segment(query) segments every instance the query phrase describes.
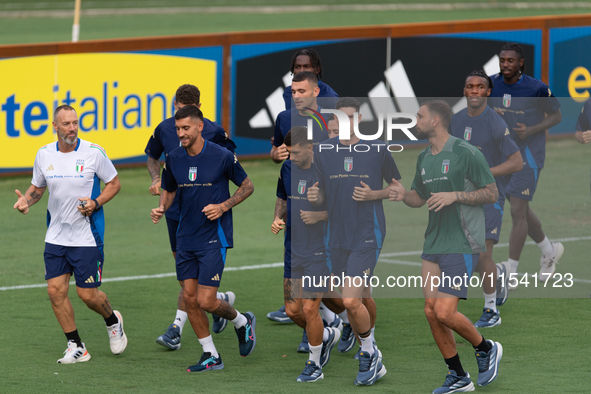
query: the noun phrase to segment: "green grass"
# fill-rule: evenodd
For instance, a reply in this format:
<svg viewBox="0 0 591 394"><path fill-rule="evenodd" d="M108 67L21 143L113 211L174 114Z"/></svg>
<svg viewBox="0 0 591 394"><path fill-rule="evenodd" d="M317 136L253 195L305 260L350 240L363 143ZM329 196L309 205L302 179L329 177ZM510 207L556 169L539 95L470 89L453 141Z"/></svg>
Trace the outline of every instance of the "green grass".
<svg viewBox="0 0 591 394"><path fill-rule="evenodd" d="M237 295L236 307L241 311L252 310L257 316L257 348L249 358L239 358L236 338L231 327L213 338L226 366L223 371L190 375L184 369L198 360L201 349L189 323L185 326L182 349L169 352L154 342L174 318L178 285L174 277L103 283L101 287L108 295L113 306L122 312L129 341L128 349L118 357L110 353L102 319L84 306L71 287L70 295L75 309L78 329L92 356L91 362L72 365L55 364L67 344L54 316L44 288L0 291L0 362L1 368L0 393L75 392L100 393L125 390L142 393L213 391L219 392L271 393L359 392L353 384L357 366L352 353L334 353L325 371L325 380L309 385L296 384L295 379L303 368L307 356L294 352L302 334L294 325L281 325L267 320L264 315L282 304L282 268L263 269L225 272L221 290L233 290ZM498 381L477 391L491 393L587 393L591 368L583 356L590 344L588 328L591 323L591 311L588 298L522 298L532 294L520 287L501 310L503 321L501 326L481 331L485 336L501 342L505 350ZM167 273L174 271L165 224L153 225L148 214L158 201L148 193L149 177L146 168L120 170L122 190L105 208L107 222L104 278ZM378 312L376 337L389 373L368 391L393 393L428 393L443 382L446 369L423 314L423 300L419 298L377 298ZM549 238L579 237L591 235L589 183L589 148L570 139L548 142L548 157L532 207L540 217ZM14 189L26 190L31 177L0 178L0 263L0 287L43 283L43 259L46 195L25 217L12 209L15 199ZM279 166L266 161L246 161L242 164L255 184L255 193L235 210L235 248L228 253L227 267L279 262L282 258L282 236L274 236L270 230L275 198L274 193ZM389 228L383 253L421 250L428 211L385 202ZM566 252L558 268L559 272L576 272L579 278L591 279L588 241L565 242ZM406 187L411 184L418 149L409 149L395 156ZM465 367L474 378L478 375L471 345L457 336L459 354ZM527 245L522 256L520 271L537 272L540 253L536 246ZM461 311L474 321L479 318L483 302L477 290L472 298L460 304ZM418 275L418 267L390 264L378 264L379 275ZM508 241L511 220L507 210L500 243ZM494 256L496 261L506 260L508 248L497 248ZM579 296L589 297L591 285L583 284ZM402 256L395 259L419 263L419 256Z"/></svg>

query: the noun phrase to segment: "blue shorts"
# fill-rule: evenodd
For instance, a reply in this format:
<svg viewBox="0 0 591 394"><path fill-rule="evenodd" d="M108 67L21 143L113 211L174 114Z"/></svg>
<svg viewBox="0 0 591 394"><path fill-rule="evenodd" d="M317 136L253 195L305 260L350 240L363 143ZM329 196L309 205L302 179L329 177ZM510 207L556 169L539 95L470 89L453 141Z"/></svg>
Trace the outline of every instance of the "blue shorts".
<svg viewBox="0 0 591 394"><path fill-rule="evenodd" d="M480 253L470 254L424 254L420 255L422 259L438 264L441 270L440 283L438 291L447 294L463 299L467 298L468 285L470 284L470 279L479 259ZM431 279L427 279L428 285L432 284Z"/></svg>
<svg viewBox="0 0 591 394"><path fill-rule="evenodd" d="M95 246L89 247L70 247L46 243L44 252L45 270L45 278L46 280L73 273L76 281L76 286L82 288L95 288L101 286L102 276L102 271L104 259L104 255L101 248Z"/></svg>
<svg viewBox="0 0 591 394"><path fill-rule="evenodd" d="M506 194L523 200L532 201L536 190L541 170L537 168L534 169L530 168L526 168L518 172L512 174L508 181L505 193Z"/></svg>
<svg viewBox="0 0 591 394"><path fill-rule="evenodd" d="M488 240L493 240L496 245L499 240L501 229L504 209L504 201L498 202L491 204L484 204L485 226L485 232L486 230L485 239Z"/></svg>
<svg viewBox="0 0 591 394"><path fill-rule="evenodd" d="M372 277L381 249L369 248L362 248L354 250L336 249L332 248L330 252L330 258L332 265L332 273L337 276L341 276L344 272L344 276L353 277L362 277L366 275L370 278Z"/></svg>
<svg viewBox="0 0 591 394"><path fill-rule="evenodd" d="M176 264L177 280L181 281L188 279L198 279L198 284L206 286L219 287L226 260L226 248L217 248L203 251L178 251L176 255Z"/></svg>
<svg viewBox="0 0 591 394"><path fill-rule="evenodd" d="M291 279L301 279L305 278L302 283L304 292L328 292L328 282L330 279L330 271L325 257L318 260L312 260L302 259L296 256L293 256L291 262L292 262Z"/></svg>
<svg viewBox="0 0 591 394"><path fill-rule="evenodd" d="M169 239L171 247L172 252L176 252L176 236L178 228L179 222L179 221L171 219L167 217L166 216L166 220L168 229Z"/></svg>

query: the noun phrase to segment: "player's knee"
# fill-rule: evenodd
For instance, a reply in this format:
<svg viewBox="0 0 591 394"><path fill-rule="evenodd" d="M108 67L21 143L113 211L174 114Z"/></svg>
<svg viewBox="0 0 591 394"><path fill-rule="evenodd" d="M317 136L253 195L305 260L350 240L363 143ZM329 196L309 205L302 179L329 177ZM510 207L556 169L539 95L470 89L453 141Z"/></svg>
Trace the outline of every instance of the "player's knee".
<svg viewBox="0 0 591 394"><path fill-rule="evenodd" d="M310 302L305 302L302 307L304 315L306 318L306 320L310 320L309 319L319 315L318 306L316 303Z"/></svg>
<svg viewBox="0 0 591 394"><path fill-rule="evenodd" d="M196 299L198 306L205 311L211 313L217 309L217 307L216 303L217 299L214 293L214 297L210 297L205 295L199 295Z"/></svg>
<svg viewBox="0 0 591 394"><path fill-rule="evenodd" d="M436 316L436 319L440 322L449 327L449 326L453 325L453 323L455 316L455 311L451 310L447 308L438 308L436 307L434 311Z"/></svg>
<svg viewBox="0 0 591 394"><path fill-rule="evenodd" d="M77 288L77 294L80 299L88 306L96 304L97 289L85 289Z"/></svg>
<svg viewBox="0 0 591 394"><path fill-rule="evenodd" d="M343 298L343 303L346 309L349 310L356 310L362 304L362 300L358 298Z"/></svg>
<svg viewBox="0 0 591 394"><path fill-rule="evenodd" d="M295 320L299 319L302 314L302 311L300 306L299 303L293 302L286 302L285 305L285 309L286 313L290 319Z"/></svg>
<svg viewBox="0 0 591 394"><path fill-rule="evenodd" d="M67 289L63 289L57 286L49 285L48 284L47 292L51 302L55 304L63 302L63 301L67 296Z"/></svg>
<svg viewBox="0 0 591 394"><path fill-rule="evenodd" d="M434 307L432 304L428 303L426 303L424 309L425 314L428 321L433 321L437 320L437 317L435 313Z"/></svg>
<svg viewBox="0 0 591 394"><path fill-rule="evenodd" d="M512 204L511 207L511 214L512 220L526 220L527 212L527 206L522 204Z"/></svg>

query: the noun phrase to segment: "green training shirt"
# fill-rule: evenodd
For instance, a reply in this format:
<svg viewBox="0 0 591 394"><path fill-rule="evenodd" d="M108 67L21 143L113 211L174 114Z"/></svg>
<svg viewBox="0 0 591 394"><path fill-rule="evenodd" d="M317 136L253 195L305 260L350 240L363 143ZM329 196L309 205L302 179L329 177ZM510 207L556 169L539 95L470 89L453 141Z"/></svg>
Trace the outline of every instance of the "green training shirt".
<svg viewBox="0 0 591 394"><path fill-rule="evenodd" d="M441 152L436 155L431 154L431 145L423 150L418 157L415 177L411 189L416 191L422 199L427 200L431 197L431 193L462 191L473 191L495 182L484 155L476 148L467 142L454 137L450 136ZM443 254L460 253L465 254L480 253L486 251L485 240L485 223L483 206L455 203L445 207L438 212L429 211L429 220L426 232L423 250L424 254Z"/></svg>

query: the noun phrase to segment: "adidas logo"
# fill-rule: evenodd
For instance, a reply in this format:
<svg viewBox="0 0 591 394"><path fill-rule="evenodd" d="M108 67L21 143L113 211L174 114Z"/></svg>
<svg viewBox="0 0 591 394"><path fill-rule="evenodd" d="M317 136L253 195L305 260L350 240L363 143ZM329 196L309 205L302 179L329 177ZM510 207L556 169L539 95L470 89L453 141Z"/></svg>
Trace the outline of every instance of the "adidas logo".
<svg viewBox="0 0 591 394"><path fill-rule="evenodd" d="M504 136L510 135L510 133L507 127L504 134Z"/></svg>
<svg viewBox="0 0 591 394"><path fill-rule="evenodd" d="M51 165L44 171L53 171L54 169L53 165Z"/></svg>
<svg viewBox="0 0 591 394"><path fill-rule="evenodd" d="M421 174L421 175L425 175L425 171L423 167Z"/></svg>
<svg viewBox="0 0 591 394"><path fill-rule="evenodd" d="M529 188L521 192L522 196L523 195L529 196L530 195Z"/></svg>
<svg viewBox="0 0 591 394"><path fill-rule="evenodd" d="M492 230L491 233L492 234L497 234L497 228L496 228Z"/></svg>
<svg viewBox="0 0 591 394"><path fill-rule="evenodd" d="M211 280L216 281L220 281L220 279L219 274L217 274L212 278L211 279Z"/></svg>
<svg viewBox="0 0 591 394"><path fill-rule="evenodd" d="M92 276L88 278L85 282L86 283L94 283L95 281L93 277Z"/></svg>
<svg viewBox="0 0 591 394"><path fill-rule="evenodd" d="M368 276L370 275L370 269L369 268L366 270L362 272Z"/></svg>

